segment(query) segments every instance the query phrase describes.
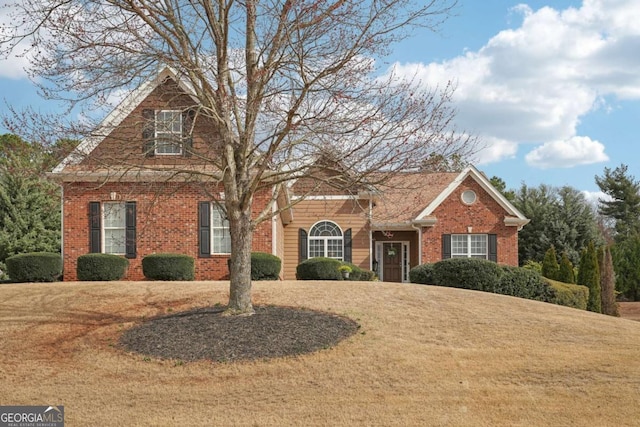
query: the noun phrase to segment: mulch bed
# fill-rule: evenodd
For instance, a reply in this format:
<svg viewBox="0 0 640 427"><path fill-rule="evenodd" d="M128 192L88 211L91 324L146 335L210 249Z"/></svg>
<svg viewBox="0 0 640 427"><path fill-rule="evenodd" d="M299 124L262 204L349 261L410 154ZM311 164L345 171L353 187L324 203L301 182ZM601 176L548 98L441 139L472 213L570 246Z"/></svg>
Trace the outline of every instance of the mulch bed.
<svg viewBox="0 0 640 427"><path fill-rule="evenodd" d="M127 350L158 358L191 361L206 359L219 362L265 359L304 354L331 347L355 333L359 327L357 323L347 318L332 314L298 308L271 306L256 306L254 316L223 316L224 308L212 307L177 313L149 320L128 330L121 336L120 345Z"/></svg>

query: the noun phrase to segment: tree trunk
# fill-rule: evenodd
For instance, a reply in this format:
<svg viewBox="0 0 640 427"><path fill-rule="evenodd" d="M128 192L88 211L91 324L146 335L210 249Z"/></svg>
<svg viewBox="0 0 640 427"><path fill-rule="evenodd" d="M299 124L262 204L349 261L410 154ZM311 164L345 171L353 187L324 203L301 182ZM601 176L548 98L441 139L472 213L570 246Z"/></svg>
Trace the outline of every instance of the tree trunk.
<svg viewBox="0 0 640 427"><path fill-rule="evenodd" d="M250 315L254 313L251 298L251 262L252 240L252 225L250 216L250 212L228 212L231 241L230 284L230 294L227 314L232 315Z"/></svg>

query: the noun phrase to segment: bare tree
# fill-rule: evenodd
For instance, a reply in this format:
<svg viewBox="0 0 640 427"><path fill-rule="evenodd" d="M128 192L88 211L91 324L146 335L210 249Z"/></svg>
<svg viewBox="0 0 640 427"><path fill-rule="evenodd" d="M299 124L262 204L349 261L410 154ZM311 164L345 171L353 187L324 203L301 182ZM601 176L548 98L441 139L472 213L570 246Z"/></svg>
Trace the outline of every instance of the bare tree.
<svg viewBox="0 0 640 427"><path fill-rule="evenodd" d="M272 193L271 201L259 215L252 215L253 198L257 192L304 176L313 178L318 169L299 159L329 158L335 160L333 172L328 161L317 179L336 187L377 186L396 171L420 169L434 153L445 156L470 153L472 138L453 129L452 86L422 90L418 82L399 79L392 71L383 72L380 60L418 27L436 30L451 14L457 0L76 0L23 0L11 5L15 26L4 27L0 46L6 55L28 44L24 54L32 56L30 72L46 97L68 100L70 107L89 109L99 107L121 91L143 84L165 66L171 67L192 94L196 121L206 121L217 130L207 151L195 154L214 169L216 174L200 172L192 168L175 171L192 175L191 179L216 179L223 185L225 196L223 201L230 227L232 256L229 313L251 313L250 256L253 230L259 222L271 217L279 189ZM86 136L105 131L90 127L81 131ZM121 168L142 167L122 161Z"/></svg>

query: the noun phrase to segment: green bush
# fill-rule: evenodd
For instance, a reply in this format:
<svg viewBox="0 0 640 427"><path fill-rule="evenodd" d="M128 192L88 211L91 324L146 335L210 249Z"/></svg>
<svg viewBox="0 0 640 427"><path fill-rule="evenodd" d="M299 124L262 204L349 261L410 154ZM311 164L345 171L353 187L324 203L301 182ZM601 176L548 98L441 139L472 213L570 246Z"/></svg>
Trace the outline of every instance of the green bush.
<svg viewBox="0 0 640 427"><path fill-rule="evenodd" d="M9 257L5 260L8 275L12 282L52 282L57 280L62 274L62 259L60 253L41 252L37 253L28 253L20 254Z"/></svg>
<svg viewBox="0 0 640 427"><path fill-rule="evenodd" d="M342 280L342 276L338 269L342 264L341 261L335 259L320 257L314 257L316 258L311 258L304 261L299 264L296 269L296 278L299 280Z"/></svg>
<svg viewBox="0 0 640 427"><path fill-rule="evenodd" d="M154 254L145 256L142 261L142 267L144 276L149 279L154 280L180 281L181 280L193 280L195 276L195 265L194 258L190 256L182 254L164 253Z"/></svg>
<svg viewBox="0 0 640 427"><path fill-rule="evenodd" d="M416 266L409 271L409 278L411 283L423 284L428 285L434 285L436 284L435 280L433 276L434 270L434 264L430 263L427 263Z"/></svg>
<svg viewBox="0 0 640 427"><path fill-rule="evenodd" d="M554 294L548 283L538 272L524 268L508 266L502 266L503 272L495 289L496 293L540 301L549 301Z"/></svg>
<svg viewBox="0 0 640 427"><path fill-rule="evenodd" d="M8 273L7 275L6 265L2 262L0 262L0 282L4 282L9 280Z"/></svg>
<svg viewBox="0 0 640 427"><path fill-rule="evenodd" d="M374 281L376 276L374 271L363 269L356 265L351 263L343 262L342 261L341 266L349 267L350 271L349 276L346 280L353 281Z"/></svg>
<svg viewBox="0 0 640 427"><path fill-rule="evenodd" d="M494 262L482 259L472 258L453 258L443 260L435 263L433 267L433 278L436 285L443 286L485 291L490 292L494 291L502 274L502 270L498 264Z"/></svg>
<svg viewBox="0 0 640 427"><path fill-rule="evenodd" d="M368 270L361 270L360 277L359 281L375 281L376 279L376 274L374 271Z"/></svg>
<svg viewBox="0 0 640 427"><path fill-rule="evenodd" d="M585 286L564 283L551 280L547 280L553 291L548 302L560 305L586 310L589 297L589 289Z"/></svg>
<svg viewBox="0 0 640 427"><path fill-rule="evenodd" d="M542 274L542 264L539 262L532 260L528 260L523 264L522 268L535 271L541 274Z"/></svg>
<svg viewBox="0 0 640 427"><path fill-rule="evenodd" d="M281 269L281 261L279 257L271 254L260 252L253 252L251 255L251 279L256 281L265 280L278 280Z"/></svg>
<svg viewBox="0 0 640 427"><path fill-rule="evenodd" d="M93 253L89 253L78 257L76 269L78 280L85 281L108 281L119 280L123 278L129 265L129 260L121 256L111 254Z"/></svg>

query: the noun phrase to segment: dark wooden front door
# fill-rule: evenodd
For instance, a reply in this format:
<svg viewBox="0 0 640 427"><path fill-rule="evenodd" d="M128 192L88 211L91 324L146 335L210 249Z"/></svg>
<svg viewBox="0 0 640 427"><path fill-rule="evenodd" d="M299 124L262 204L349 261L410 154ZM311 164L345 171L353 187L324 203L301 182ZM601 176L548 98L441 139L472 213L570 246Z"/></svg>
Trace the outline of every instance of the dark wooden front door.
<svg viewBox="0 0 640 427"><path fill-rule="evenodd" d="M386 282L402 282L402 243L383 243L383 280Z"/></svg>

